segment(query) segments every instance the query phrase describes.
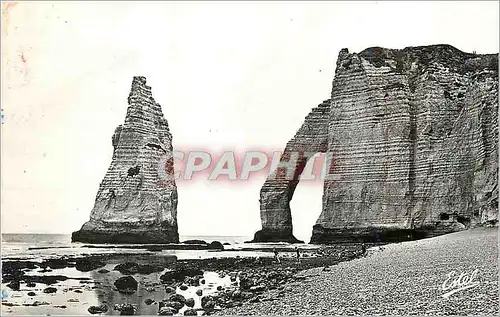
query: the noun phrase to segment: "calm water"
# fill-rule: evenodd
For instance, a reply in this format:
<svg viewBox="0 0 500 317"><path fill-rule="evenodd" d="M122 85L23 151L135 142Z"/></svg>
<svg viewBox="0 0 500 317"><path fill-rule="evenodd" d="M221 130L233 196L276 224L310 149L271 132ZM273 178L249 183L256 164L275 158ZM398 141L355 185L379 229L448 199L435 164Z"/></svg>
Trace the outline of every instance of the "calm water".
<svg viewBox="0 0 500 317"><path fill-rule="evenodd" d="M137 309L136 315L157 315L159 302L169 297L171 294L166 292L165 288L160 282L160 276L169 269L145 275L135 273L133 277L140 283L137 291L132 294L122 294L116 291L113 286L114 282L123 275L113 269L116 265L127 261L131 261L142 264L148 264L154 261L155 255L142 258L138 257L128 256L108 261L105 267L110 272L101 274L98 270L87 272L81 272L72 267L43 272L39 269L27 271L26 275L61 275L69 277L70 279L50 285L58 290L54 293L47 294L42 291L49 286L38 282L32 287L23 282L18 292L9 288L6 283L1 283L2 303L8 303L14 306L1 305L1 315L89 315L88 307L105 304L109 309L106 315L119 315L119 311L113 309L115 304L133 304ZM195 308L201 308L201 296L196 295L196 290L201 289L204 295L209 295L217 292L217 287L221 286L225 289L237 289L238 283L231 281L228 275L221 276L215 272L206 271L204 275L205 283L197 287L190 286L187 290L182 290L178 287L174 288L176 293L195 300ZM82 282L71 278L88 278L91 280ZM156 303L150 305L146 304L145 299L154 300ZM177 315L181 316L188 307L184 306ZM29 306L36 302L40 302L40 306ZM30 296L30 291L36 294Z"/></svg>
<svg viewBox="0 0 500 317"><path fill-rule="evenodd" d="M6 234L2 234L2 243L13 244L36 246L68 246L72 245L71 240L71 234ZM202 236L184 235L180 235L180 240L182 241L195 239L202 240L209 242L216 240L223 243L226 242L233 244L238 243L253 239L251 236Z"/></svg>
<svg viewBox="0 0 500 317"><path fill-rule="evenodd" d="M144 247L132 248L120 248L121 245L111 245L119 248L107 248L102 245L96 245L92 248L85 247L89 243L71 243L71 235L67 234L2 234L2 259L10 259L14 258L31 259L37 260L47 258L66 256L72 256L92 254L119 253L136 253L140 252L149 253ZM249 244L244 242L252 239L252 237L246 236L184 236L180 235L180 241L195 239L203 240L207 242L216 241L223 243L230 243L230 245L226 245L224 251L204 250L165 250L155 253L163 255L175 255L179 259L196 259L218 257L233 257L237 256L244 257L250 257L259 256L263 257L272 256L271 252L251 251L252 250L245 251L246 248L271 248L276 245L283 245L283 243L271 244ZM305 245L302 247L314 247L309 245Z"/></svg>
<svg viewBox="0 0 500 317"><path fill-rule="evenodd" d="M261 248L268 249L278 245L282 246L287 244L243 244L252 237L230 236L180 236L181 241L196 239L210 242L215 240L232 245L226 245L224 251L206 250L164 250L160 252L151 252L144 249L108 248L86 248L84 243L71 243L71 236L63 234L2 234L2 259L17 258L36 260L59 257L66 255L71 256L90 254L119 253L129 253L118 259L111 260L105 267L111 272L103 274L95 270L88 272L81 272L72 267L45 272L36 269L26 273L38 275L62 275L72 278L86 277L91 279L92 283L85 283L71 279L54 284L57 289L56 293L46 294L42 291L47 285L38 283L33 287L29 287L22 282L20 291L12 291L4 282L2 286L2 300L15 305L11 307L3 305L1 309L3 315L88 315L88 306L106 304L110 309L105 315L117 315L118 311L111 309L115 304L131 303L136 306L138 310L136 314L145 315L156 315L158 311L158 304L147 305L144 299L151 299L157 302L169 297L164 288L159 282L159 277L163 272L142 275L138 274L133 276L139 281L139 288L136 293L127 295L118 293L113 287L114 281L122 275L113 269L117 264L129 261L145 264L165 255L175 255L179 259L192 259L226 257L273 257L273 252L245 250L245 248ZM218 286L229 289L238 287L236 281L231 282L229 276L220 276L215 272L207 272L203 273L206 283L197 287L190 287L184 291L177 287L176 293L193 298L195 302L195 308L201 308L201 297L195 294L197 289L202 289L204 295L215 293ZM40 306L33 307L24 305L36 302L46 302ZM34 292L36 296L29 296L28 292ZM176 315L183 315L184 308Z"/></svg>

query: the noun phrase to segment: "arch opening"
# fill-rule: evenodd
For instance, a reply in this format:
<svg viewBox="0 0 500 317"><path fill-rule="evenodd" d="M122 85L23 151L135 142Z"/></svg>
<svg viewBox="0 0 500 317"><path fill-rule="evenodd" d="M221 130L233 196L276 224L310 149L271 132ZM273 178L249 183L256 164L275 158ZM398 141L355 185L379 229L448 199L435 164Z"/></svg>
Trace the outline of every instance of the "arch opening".
<svg viewBox="0 0 500 317"><path fill-rule="evenodd" d="M309 243L312 235L312 229L320 215L322 210L322 198L324 183L318 179L313 180L300 180L295 190L292 200L290 201L290 205L293 229L293 235L299 240ZM319 157L322 153L317 153L308 160L307 164L310 164L314 163L315 158Z"/></svg>
<svg viewBox="0 0 500 317"><path fill-rule="evenodd" d="M272 172L265 182L260 192L260 212L262 229L256 232L254 237L253 242L289 242L293 243L304 242L297 239L294 235L292 216L290 205L293 195L308 161L317 153L326 153L328 141L328 122L330 106L330 100L325 100L323 103L316 107L309 113L301 127L292 139L288 142L282 155L280 161L276 170ZM312 227L308 230L312 231Z"/></svg>

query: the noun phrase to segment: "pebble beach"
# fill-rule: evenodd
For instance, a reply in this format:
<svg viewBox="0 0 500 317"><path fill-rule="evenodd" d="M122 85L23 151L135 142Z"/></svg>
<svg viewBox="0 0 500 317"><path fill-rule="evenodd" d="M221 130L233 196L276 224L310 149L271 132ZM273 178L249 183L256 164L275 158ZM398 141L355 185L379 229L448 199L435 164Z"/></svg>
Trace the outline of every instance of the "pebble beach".
<svg viewBox="0 0 500 317"><path fill-rule="evenodd" d="M370 249L366 256L321 269L312 269L301 272L307 278L303 281L290 283L282 290L271 290L265 299L279 298L279 300L267 300L257 303L246 303L239 307L223 310L218 314L227 315L408 315L499 315L498 262L498 228L478 228L428 239L387 245ZM451 289L443 290L443 285L450 276L458 276L462 273L469 274L477 270L474 282L480 282L477 286L458 291L446 298L442 296ZM447 288L454 278L449 278Z"/></svg>

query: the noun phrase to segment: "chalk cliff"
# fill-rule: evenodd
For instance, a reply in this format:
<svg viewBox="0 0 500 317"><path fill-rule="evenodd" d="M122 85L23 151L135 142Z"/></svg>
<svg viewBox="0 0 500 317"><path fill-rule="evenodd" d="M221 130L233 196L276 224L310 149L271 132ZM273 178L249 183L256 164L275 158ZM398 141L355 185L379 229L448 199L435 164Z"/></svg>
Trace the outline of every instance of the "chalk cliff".
<svg viewBox="0 0 500 317"><path fill-rule="evenodd" d="M356 54L343 49L339 55L328 109L308 129L318 132L317 136L304 137L304 148L314 149L317 144L324 144L326 127L326 148L317 148L318 153L326 151L333 159L331 179L325 179L322 212L314 227L311 242L380 241L392 241L428 237L486 224L498 225L498 54L477 55L463 52L449 45L434 45L421 47L409 47L401 50L373 47ZM263 229L255 235L255 241L290 241L292 226L289 204L297 182L271 186L276 182L267 180L261 191L261 217ZM301 171L297 168L297 178Z"/></svg>
<svg viewBox="0 0 500 317"><path fill-rule="evenodd" d="M167 243L179 241L177 226L177 188L174 180L167 177L173 175L173 162L171 158L172 150L172 138L167 121L164 117L160 106L154 99L144 77L134 77L128 100L128 108L124 124L117 127L112 137L113 155L109 168L100 185L90 219L80 230L73 233L72 240L76 241L96 243Z"/></svg>

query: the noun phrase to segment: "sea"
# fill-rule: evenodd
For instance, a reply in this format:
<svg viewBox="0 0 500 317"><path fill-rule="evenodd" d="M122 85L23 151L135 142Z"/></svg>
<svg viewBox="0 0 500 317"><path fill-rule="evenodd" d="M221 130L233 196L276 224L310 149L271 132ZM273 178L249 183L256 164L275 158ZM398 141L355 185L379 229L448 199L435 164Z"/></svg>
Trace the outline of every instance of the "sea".
<svg viewBox="0 0 500 317"><path fill-rule="evenodd" d="M106 304L109 309L106 314L119 314L114 305L133 304L137 310L136 315L158 315L158 306L145 304L145 297L158 303L171 295L162 285L158 284L161 275L170 268L166 267L163 271L145 275L134 275L140 281L137 291L132 294L121 294L113 288L114 282L123 275L114 269L117 264L129 261L144 264L174 255L178 260L193 259L244 257L274 257L272 248L279 246L281 256L295 256L294 245L286 243L244 243L253 237L245 236L180 236L180 241L193 240L203 240L207 242L218 241L224 244L224 250L148 250L148 245L133 245L72 243L70 234L2 234L1 248L2 264L11 260L26 260L38 262L48 259L103 254L119 254L106 262L104 273L97 270L82 272L74 267L54 268L48 271L40 268L26 271L26 275L50 275L63 276L69 278L49 286L57 288L55 293L45 293L46 284L40 283L33 285L21 283L19 291L12 289L7 282L1 282L2 305L0 305L1 315L88 315L88 307ZM201 297L196 292L200 288L205 296L217 293L220 287L227 289L238 288L237 282L232 281L229 275L214 271L204 271L203 278L207 282L199 286L190 286L186 289L175 288L176 293L195 300L195 309L199 309L198 316L202 314ZM188 307L184 306L177 315L181 316ZM302 245L302 248L315 248L311 245ZM239 271L236 266L233 273Z"/></svg>
<svg viewBox="0 0 500 317"><path fill-rule="evenodd" d="M94 244L75 242L71 242L71 234L12 234L6 233L1 235L1 252L2 260L17 259L44 260L42 259L55 258L63 256L80 256L98 254L121 253L128 253L135 254L143 252L146 253L153 251L147 251L147 246L143 245L105 244ZM175 255L179 260L186 259L196 259L226 257L272 257L271 248L278 246L283 247L287 245L286 243L244 243L251 240L252 236L206 236L180 235L180 241L192 240L194 239L203 240L209 243L213 241L218 241L222 243L226 243L224 251L206 250L163 250L155 253L159 255ZM304 248L315 247L311 245L303 245Z"/></svg>

